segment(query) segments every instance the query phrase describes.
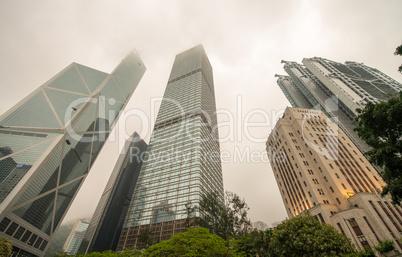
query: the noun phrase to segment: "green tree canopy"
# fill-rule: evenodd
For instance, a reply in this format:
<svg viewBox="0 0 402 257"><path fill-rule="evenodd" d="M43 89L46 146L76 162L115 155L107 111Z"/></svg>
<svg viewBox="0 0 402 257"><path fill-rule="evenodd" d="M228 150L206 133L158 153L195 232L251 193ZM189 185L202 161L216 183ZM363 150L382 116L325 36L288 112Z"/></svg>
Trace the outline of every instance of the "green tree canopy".
<svg viewBox="0 0 402 257"><path fill-rule="evenodd" d="M0 256L5 257L7 257L11 255L12 247L12 243L8 238L2 237L4 238L0 238Z"/></svg>
<svg viewBox="0 0 402 257"><path fill-rule="evenodd" d="M401 45L397 47L394 53L396 55L402 55L402 45ZM402 65L400 65L398 71L402 73Z"/></svg>
<svg viewBox="0 0 402 257"><path fill-rule="evenodd" d="M225 197L224 201L216 192L210 192L202 196L199 206L199 210L201 214L201 218L198 225L209 229L212 233L216 234L226 240L226 239L240 236L247 232L251 229L251 223L247 216L247 212L249 208L244 200L234 193L230 192L225 192Z"/></svg>
<svg viewBox="0 0 402 257"><path fill-rule="evenodd" d="M236 240L236 248L238 252L243 252L246 256L250 256L269 257L274 256L270 241L273 229L268 229L264 231L254 230L245 234Z"/></svg>
<svg viewBox="0 0 402 257"><path fill-rule="evenodd" d="M293 218L285 221L275 229L273 229L270 241L273 251L273 256L293 256L298 257L302 256L311 257L338 256L341 254L352 252L351 244L347 238L342 234L337 232L335 228L327 224L322 224L313 216L307 215Z"/></svg>
<svg viewBox="0 0 402 257"><path fill-rule="evenodd" d="M216 235L209 233L208 229L202 228L189 228L186 232L174 235L167 241L163 241L159 243L149 247L142 255L148 257L171 256L217 256L237 256L235 252L228 247L225 240Z"/></svg>
<svg viewBox="0 0 402 257"><path fill-rule="evenodd" d="M375 104L369 102L363 110L358 110L359 114L357 118L358 125L355 129L360 137L373 149L367 152L370 162L383 168L382 176L387 185L383 190L382 195L390 193L395 203L400 203L402 196L402 114L402 92L400 92L398 97L390 98L388 101Z"/></svg>

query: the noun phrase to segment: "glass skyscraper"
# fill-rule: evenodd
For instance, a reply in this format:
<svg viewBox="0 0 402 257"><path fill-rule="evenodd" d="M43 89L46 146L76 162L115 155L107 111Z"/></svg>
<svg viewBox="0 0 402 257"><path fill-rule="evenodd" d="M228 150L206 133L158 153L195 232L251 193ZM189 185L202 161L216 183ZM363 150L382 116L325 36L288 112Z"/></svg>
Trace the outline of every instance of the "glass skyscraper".
<svg viewBox="0 0 402 257"><path fill-rule="evenodd" d="M89 171L116 121L136 88L146 69L137 53L132 52L109 74L75 63L68 66L0 117L0 237L9 237L13 243L13 256L43 256L51 240Z"/></svg>
<svg viewBox="0 0 402 257"><path fill-rule="evenodd" d="M283 92L293 107L322 109L328 117L332 118L362 152L370 150L369 146L362 140L358 136L353 130L356 125L355 119L358 114L356 110L358 108L363 109L367 102L378 103L398 94L402 89L402 84L396 81L380 71L361 63L351 62L340 63L319 57L304 58L301 64L295 62L283 61L284 65L284 69L288 74L288 76L280 75L276 75L278 78L277 82Z"/></svg>
<svg viewBox="0 0 402 257"><path fill-rule="evenodd" d="M196 207L200 201L201 195L207 192L214 191L223 196L223 185L218 136L214 86L211 65L201 44L176 56L149 144L146 157L143 163L118 245L117 250L139 246L138 236L145 230L150 230L153 242L169 239L171 235L186 231L186 218L200 217L200 214ZM195 211L189 213L186 205Z"/></svg>
<svg viewBox="0 0 402 257"><path fill-rule="evenodd" d="M102 252L106 250L116 250L117 245L122 229L124 221L139 174L143 159L144 154L148 146L135 131L134 134L126 141L125 146L118 159L91 220L83 241L80 247L80 253L94 252Z"/></svg>

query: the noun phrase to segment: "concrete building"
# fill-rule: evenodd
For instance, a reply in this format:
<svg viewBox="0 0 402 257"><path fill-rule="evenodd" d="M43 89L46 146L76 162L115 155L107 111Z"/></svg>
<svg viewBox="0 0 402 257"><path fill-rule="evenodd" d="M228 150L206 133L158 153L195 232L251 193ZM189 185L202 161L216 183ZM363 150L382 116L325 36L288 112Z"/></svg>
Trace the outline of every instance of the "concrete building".
<svg viewBox="0 0 402 257"><path fill-rule="evenodd" d="M83 240L85 234L89 225L88 221L81 220L77 220L77 221L74 225L63 247L63 252L64 252L70 255L74 255L78 253L79 248Z"/></svg>
<svg viewBox="0 0 402 257"><path fill-rule="evenodd" d="M93 251L100 252L107 250L111 250L115 251L123 225L138 177L146 149L147 145L135 131L134 133L126 142L113 170L99 202L91 220L83 241L80 248L80 253L88 253Z"/></svg>
<svg viewBox="0 0 402 257"><path fill-rule="evenodd" d="M0 117L0 182L5 186L0 189L0 237L9 237L13 243L13 256L43 256L55 232L59 226L113 127L137 86L146 69L138 54L132 52L109 74L75 63L68 66Z"/></svg>
<svg viewBox="0 0 402 257"><path fill-rule="evenodd" d="M368 246L372 248L382 240L389 239L394 240L397 249L401 252L401 246L399 241L402 225L402 208L398 205L394 205L389 195L382 199L380 195L385 183L365 157L341 129L326 116L322 111L288 107L283 116L277 123L270 135L266 144L269 158L288 216L291 218L308 212L318 218L321 222L330 224L350 238L358 249Z"/></svg>
<svg viewBox="0 0 402 257"><path fill-rule="evenodd" d="M304 58L301 64L295 62L283 61L284 65L284 69L288 74L288 76L276 75L278 78L277 82L283 92L293 107L315 109L319 109L325 112L328 117L332 118L362 152L366 152L371 149L365 142L358 137L357 133L353 130L356 124L355 119L358 114L356 110L358 108L363 109L367 102L378 103L398 94L402 89L402 84L393 79L376 69L360 63L350 62L341 63L318 57L312 58Z"/></svg>
<svg viewBox="0 0 402 257"><path fill-rule="evenodd" d="M147 156L144 160L118 245L117 250L134 247L139 244L138 237L141 232L148 229L152 231L151 237L154 242L169 239L171 235L186 231L186 218L193 218L201 216L196 208L203 193L214 191L223 196L223 183L218 136L214 86L211 65L201 44L176 56L153 131L147 151ZM189 214L187 206L193 210Z"/></svg>

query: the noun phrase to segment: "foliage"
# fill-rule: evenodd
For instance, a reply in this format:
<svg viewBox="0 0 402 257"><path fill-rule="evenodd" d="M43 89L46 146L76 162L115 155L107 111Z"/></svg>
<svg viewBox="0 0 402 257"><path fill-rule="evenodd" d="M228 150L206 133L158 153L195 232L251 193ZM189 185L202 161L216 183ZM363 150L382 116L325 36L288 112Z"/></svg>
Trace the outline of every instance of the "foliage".
<svg viewBox="0 0 402 257"><path fill-rule="evenodd" d="M254 230L249 233L244 234L244 235L236 240L236 249L238 252L242 252L248 256L252 256L267 257L274 256L272 248L270 243L270 239L272 234L272 229L268 229L264 231Z"/></svg>
<svg viewBox="0 0 402 257"><path fill-rule="evenodd" d="M376 104L369 102L363 110L356 110L360 113L357 118L358 125L355 129L360 137L373 149L367 152L370 162L384 168L384 170L381 175L387 184L382 193L383 196L390 193L394 202L399 204L402 199L402 114L402 92L400 92L398 97L391 98L387 101Z"/></svg>
<svg viewBox="0 0 402 257"><path fill-rule="evenodd" d="M359 255L359 257L376 257L375 253L374 252L374 251L367 247L366 248L358 253Z"/></svg>
<svg viewBox="0 0 402 257"><path fill-rule="evenodd" d="M388 252L393 251L395 249L394 242L391 240L383 240L385 241L380 241L379 245L374 248L378 251L378 252L382 254Z"/></svg>
<svg viewBox="0 0 402 257"><path fill-rule="evenodd" d="M315 217L308 214L309 215L296 217L285 221L272 231L271 244L273 251L273 256L337 256L351 252L353 252L350 242L344 235L339 233L331 226L327 224L321 224Z"/></svg>
<svg viewBox="0 0 402 257"><path fill-rule="evenodd" d="M148 248L143 254L143 256L153 257L154 256L224 256L239 256L226 245L226 241L216 235L209 233L208 229L202 228L189 228L186 232L174 235L167 241L163 241Z"/></svg>
<svg viewBox="0 0 402 257"><path fill-rule="evenodd" d="M402 45L401 45L397 47L394 53L396 55L402 55ZM402 73L402 65L400 66L399 67L398 71Z"/></svg>
<svg viewBox="0 0 402 257"><path fill-rule="evenodd" d="M2 256L6 257L11 255L12 247L12 240L11 242L8 238L2 237L4 238L0 238L0 256Z"/></svg>
<svg viewBox="0 0 402 257"><path fill-rule="evenodd" d="M374 252L374 251L367 247L365 249L357 252L350 253L345 255L341 255L341 256L348 257L376 257L375 253Z"/></svg>
<svg viewBox="0 0 402 257"><path fill-rule="evenodd" d="M141 230L138 239L138 248L141 249L145 249L152 245L152 240L151 236L152 232L150 229L143 229L145 230Z"/></svg>
<svg viewBox="0 0 402 257"><path fill-rule="evenodd" d="M199 204L199 209L201 214L201 218L198 222L198 225L209 229L212 233L216 234L224 239L232 238L243 235L251 229L251 223L247 216L247 212L249 208L244 200L234 193L226 191L225 194L225 199L222 201L221 197L215 192L210 192L202 196L202 198Z"/></svg>

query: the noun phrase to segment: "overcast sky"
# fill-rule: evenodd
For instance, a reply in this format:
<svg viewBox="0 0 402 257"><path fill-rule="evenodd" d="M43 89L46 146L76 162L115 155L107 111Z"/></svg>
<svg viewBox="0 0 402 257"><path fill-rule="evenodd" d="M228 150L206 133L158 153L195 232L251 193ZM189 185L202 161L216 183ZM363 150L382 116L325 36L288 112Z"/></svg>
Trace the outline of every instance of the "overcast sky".
<svg viewBox="0 0 402 257"><path fill-rule="evenodd" d="M233 154L246 152L263 153L265 149L265 142L278 116L289 104L276 83L275 74L285 74L281 60L301 62L302 58L318 56L337 61L357 61L376 68L397 80L402 81L397 69L402 62L402 57L393 56L396 47L402 43L402 1L347 0L343 1L226 1L191 1L187 0L177 1L103 1L99 0L39 1L2 0L0 4L0 81L1 97L0 114L5 112L23 98L72 62L76 62L109 73L133 48L139 51L147 70L126 109L137 109L146 112L151 121L151 99L163 96L175 55L201 43L206 51L213 68L217 109L232 113L234 117L233 137L229 126L223 126L220 130L221 138L230 137L221 144L221 150L232 154L223 164L223 173L225 189L236 193L245 199L251 209L249 215L252 221L262 220L268 224L287 218L284 206L269 163L263 160L235 162ZM82 188L64 220L91 216L95 208L118 155L119 143L106 143ZM148 143L152 128L144 129L140 118L131 116L121 126L127 135L137 130ZM243 128L245 118L255 122L266 122L263 126L250 129L247 135ZM218 121L227 123L231 120L226 114L219 114Z"/></svg>

